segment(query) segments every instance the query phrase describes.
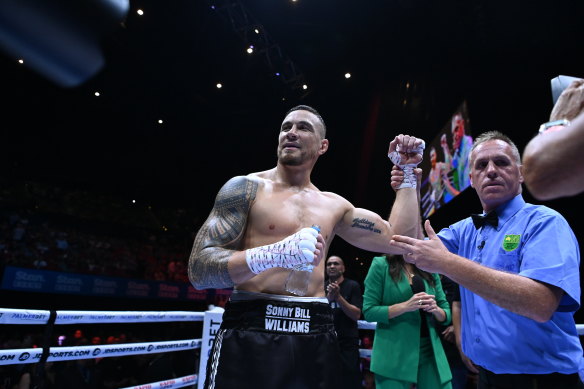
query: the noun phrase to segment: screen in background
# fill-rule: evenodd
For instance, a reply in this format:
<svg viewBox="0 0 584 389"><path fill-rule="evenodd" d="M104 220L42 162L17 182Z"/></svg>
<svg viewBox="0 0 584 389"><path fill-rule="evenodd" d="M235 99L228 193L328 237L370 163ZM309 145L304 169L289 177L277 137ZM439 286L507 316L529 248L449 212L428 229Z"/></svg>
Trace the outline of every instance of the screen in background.
<svg viewBox="0 0 584 389"><path fill-rule="evenodd" d="M426 219L444 205L450 201L470 185L468 157L474 140L470 134L469 120L466 102L463 102L458 108L432 141L426 146L426 155L421 165L423 170L421 192L422 218Z"/></svg>

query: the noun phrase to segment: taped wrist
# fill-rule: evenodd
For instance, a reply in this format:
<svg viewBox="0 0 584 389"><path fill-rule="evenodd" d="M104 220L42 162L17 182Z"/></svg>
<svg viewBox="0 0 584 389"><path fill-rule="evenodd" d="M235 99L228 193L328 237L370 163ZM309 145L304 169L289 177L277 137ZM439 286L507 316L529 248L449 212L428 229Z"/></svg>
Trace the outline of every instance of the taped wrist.
<svg viewBox="0 0 584 389"><path fill-rule="evenodd" d="M397 189L408 188L417 188L417 179L414 170L422 160L421 158L419 163L403 163L401 160L400 149L400 145L397 145L396 150L388 154L389 159L403 171L404 175L403 181ZM423 140L422 143L416 148L412 150L412 153L415 153L423 155L423 151L425 148L425 143Z"/></svg>
<svg viewBox="0 0 584 389"><path fill-rule="evenodd" d="M276 267L288 268L292 268L298 265L312 263L314 259L314 253L316 246L318 231L313 228L304 228L296 233L278 242L263 246L246 250L246 261L250 269L253 273L258 274L268 269Z"/></svg>
<svg viewBox="0 0 584 389"><path fill-rule="evenodd" d="M416 188L417 186L417 180L416 176L414 172L414 168L418 165L414 164L403 165L405 166L402 169L404 174L402 183L401 183L397 189L408 188Z"/></svg>

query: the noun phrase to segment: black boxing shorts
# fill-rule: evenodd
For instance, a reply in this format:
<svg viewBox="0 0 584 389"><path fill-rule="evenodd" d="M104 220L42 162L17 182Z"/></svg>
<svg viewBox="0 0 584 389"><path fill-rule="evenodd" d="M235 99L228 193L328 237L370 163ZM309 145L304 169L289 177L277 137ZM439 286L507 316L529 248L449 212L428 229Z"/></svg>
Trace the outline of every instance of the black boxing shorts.
<svg viewBox="0 0 584 389"><path fill-rule="evenodd" d="M340 370L340 355L333 322L332 311L326 298L295 297L235 291L226 305L222 323L214 342L207 366L205 389L263 389L326 389L337 387Z"/></svg>

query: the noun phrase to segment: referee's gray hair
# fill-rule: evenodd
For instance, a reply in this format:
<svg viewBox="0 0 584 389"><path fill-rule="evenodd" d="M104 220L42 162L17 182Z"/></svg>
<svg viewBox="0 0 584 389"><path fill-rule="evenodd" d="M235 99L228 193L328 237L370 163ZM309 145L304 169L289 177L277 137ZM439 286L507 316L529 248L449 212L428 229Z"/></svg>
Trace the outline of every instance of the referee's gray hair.
<svg viewBox="0 0 584 389"><path fill-rule="evenodd" d="M488 141L495 140L500 140L506 143L511 147L513 155L517 164L521 166L521 155L517 147L513 141L506 135L501 132L497 131L488 131L479 135L474 141L471 150L469 154L469 163L473 152L479 145Z"/></svg>

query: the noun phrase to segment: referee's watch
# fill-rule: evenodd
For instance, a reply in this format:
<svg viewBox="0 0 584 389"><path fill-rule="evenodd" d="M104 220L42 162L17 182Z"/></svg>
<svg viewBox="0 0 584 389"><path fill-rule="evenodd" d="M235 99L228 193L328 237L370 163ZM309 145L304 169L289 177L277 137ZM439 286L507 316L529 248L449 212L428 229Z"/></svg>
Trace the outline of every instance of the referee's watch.
<svg viewBox="0 0 584 389"><path fill-rule="evenodd" d="M560 130L564 127L570 125L570 121L566 119L562 119L560 120L552 121L542 124L539 128L539 134L542 134L556 131Z"/></svg>

